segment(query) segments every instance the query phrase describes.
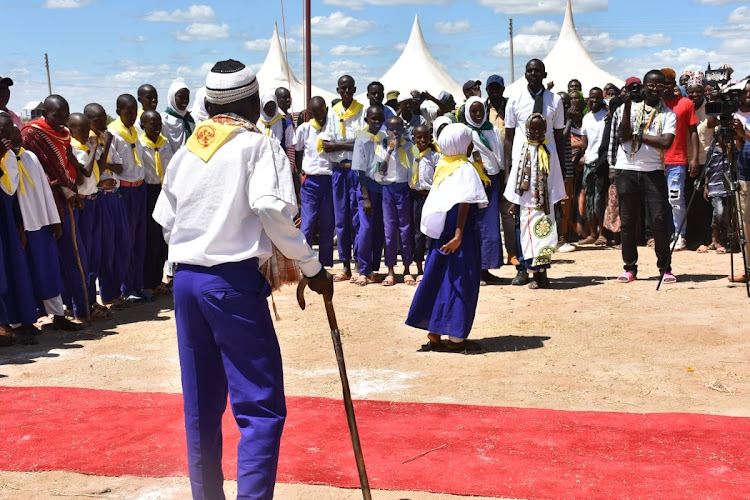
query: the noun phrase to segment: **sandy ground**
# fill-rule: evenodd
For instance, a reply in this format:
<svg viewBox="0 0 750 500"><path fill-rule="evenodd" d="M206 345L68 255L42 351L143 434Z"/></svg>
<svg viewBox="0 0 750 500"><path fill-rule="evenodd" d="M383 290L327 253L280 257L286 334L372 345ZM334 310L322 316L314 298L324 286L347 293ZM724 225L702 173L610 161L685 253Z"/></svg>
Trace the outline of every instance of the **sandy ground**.
<svg viewBox="0 0 750 500"><path fill-rule="evenodd" d="M375 284L362 288L346 283L337 284L334 301L343 339L353 396L359 399L459 403L534 408L637 412L690 412L750 417L750 303L743 286L731 285L725 278L730 268L728 255L677 253L673 267L680 281L656 291L657 275L653 250L641 248L640 280L623 286L613 279L622 270L619 250L590 248L556 256L551 274L553 289L536 291L507 285L483 287L473 335L488 353L475 356L416 352L426 334L403 325L415 289L401 284L389 289ZM100 323L82 333L45 332L38 346L16 346L0 350L0 384L12 386L67 386L129 391L180 392L180 384L171 299L161 298L158 302L119 313L114 321ZM277 330L284 358L286 394L341 398L340 385L322 301L308 291L308 310L300 312L291 287L274 295L281 318ZM0 499L61 498L181 499L189 494L186 478L93 477L61 472L33 473L0 472ZM279 484L276 498L358 499L357 491L314 486ZM412 492L376 492L375 498L422 500L457 497ZM496 272L508 283L516 271L508 266ZM231 497L235 485L228 481L226 488Z"/></svg>

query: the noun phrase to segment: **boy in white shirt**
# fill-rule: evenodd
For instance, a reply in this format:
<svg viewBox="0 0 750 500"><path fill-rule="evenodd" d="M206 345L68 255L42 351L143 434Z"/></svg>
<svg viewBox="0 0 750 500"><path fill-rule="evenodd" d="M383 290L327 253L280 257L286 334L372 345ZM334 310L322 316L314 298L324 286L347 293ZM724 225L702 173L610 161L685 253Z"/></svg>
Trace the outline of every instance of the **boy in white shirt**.
<svg viewBox="0 0 750 500"><path fill-rule="evenodd" d="M603 104L603 93L601 89L595 87L590 90L588 104L590 112L583 116L581 131L581 138L586 147L584 157L583 183L585 195L585 218L589 228L589 234L593 237L598 234L595 245L606 245L607 241L601 230L601 225L604 212L605 182L608 177L608 171L606 167L602 173L597 171L600 165L598 152L603 138L606 121L607 111Z"/></svg>
<svg viewBox="0 0 750 500"><path fill-rule="evenodd" d="M414 162L410 184L412 200L412 225L414 233L414 246L413 257L416 264L418 276L416 281L421 281L427 244L427 236L421 231L420 226L423 206L432 187L434 173L437 164L441 157L438 145L433 141L429 126L419 124L414 130L415 147L413 149Z"/></svg>

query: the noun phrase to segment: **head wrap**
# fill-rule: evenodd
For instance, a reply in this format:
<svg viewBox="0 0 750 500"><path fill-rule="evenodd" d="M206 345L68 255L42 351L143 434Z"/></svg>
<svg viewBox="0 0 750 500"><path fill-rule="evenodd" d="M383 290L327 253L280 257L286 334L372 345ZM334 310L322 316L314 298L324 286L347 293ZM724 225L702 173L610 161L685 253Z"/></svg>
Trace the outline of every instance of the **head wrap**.
<svg viewBox="0 0 750 500"><path fill-rule="evenodd" d="M208 119L209 117L205 107L206 89L205 87L200 87L196 92L193 106L190 111L196 121L202 121Z"/></svg>
<svg viewBox="0 0 750 500"><path fill-rule="evenodd" d="M176 104L176 93L183 89L188 89L187 85L183 82L177 81L171 84L168 91L168 105L170 109L180 116L184 116L187 112L187 106L184 110L180 110Z"/></svg>
<svg viewBox="0 0 750 500"><path fill-rule="evenodd" d="M441 126L445 125L449 125L453 123L449 117L445 116L440 116L435 119L432 124L433 130L436 137Z"/></svg>
<svg viewBox="0 0 750 500"><path fill-rule="evenodd" d="M472 126L476 128L480 128L483 124L487 122L487 111L481 98L475 96L471 96L466 102L465 107L465 115L467 123ZM484 112L483 118L481 122L475 122L472 118L470 112L470 107L475 103L480 103Z"/></svg>
<svg viewBox="0 0 750 500"><path fill-rule="evenodd" d="M466 155L469 146L472 142L472 131L463 125L451 123L445 127L437 141L443 155L447 156Z"/></svg>
<svg viewBox="0 0 750 500"><path fill-rule="evenodd" d="M274 93L270 93L262 96L261 101L261 118L266 121L272 121L276 116L280 114L278 104ZM276 110L274 114L270 115L266 114L265 110L265 106L271 102L276 103Z"/></svg>
<svg viewBox="0 0 750 500"><path fill-rule="evenodd" d="M692 73L690 78L687 83L686 87L690 88L689 87L697 85L704 88L706 83L705 73L698 71L693 73Z"/></svg>
<svg viewBox="0 0 750 500"><path fill-rule="evenodd" d="M206 77L206 101L220 105L227 104L241 100L251 96L258 92L258 83L254 72L239 61L231 60L217 62Z"/></svg>

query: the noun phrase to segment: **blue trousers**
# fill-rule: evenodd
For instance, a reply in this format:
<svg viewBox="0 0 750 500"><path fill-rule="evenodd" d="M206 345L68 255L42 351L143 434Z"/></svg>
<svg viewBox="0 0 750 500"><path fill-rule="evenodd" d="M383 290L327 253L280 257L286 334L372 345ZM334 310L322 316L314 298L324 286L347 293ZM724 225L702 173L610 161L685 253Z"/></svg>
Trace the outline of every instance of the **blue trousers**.
<svg viewBox="0 0 750 500"><path fill-rule="evenodd" d="M101 250L103 257L98 270L100 291L102 302L109 302L121 296L121 286L130 261L131 248L128 217L124 201L119 192L100 192L97 199L100 203L104 225L101 235Z"/></svg>
<svg viewBox="0 0 750 500"><path fill-rule="evenodd" d="M27 240L25 252L36 300L39 302L56 297L62 293L64 287L62 281L58 245L54 238L52 226L47 225L35 231L26 231Z"/></svg>
<svg viewBox="0 0 750 500"><path fill-rule="evenodd" d="M5 307L6 323L19 323L23 325L31 325L38 319L37 310L32 283L24 251L21 246L20 238L13 212L14 195L10 196L0 190L0 245L3 249L0 264L0 272L3 276L0 280L0 289L5 288L0 294L0 300Z"/></svg>
<svg viewBox="0 0 750 500"><path fill-rule="evenodd" d="M682 224L681 232L681 236L684 237L686 232L686 226L682 225L686 215L685 186L687 171L687 165L665 165L667 185L668 185L668 197L672 212L672 216L674 227L674 232L679 231Z"/></svg>
<svg viewBox="0 0 750 500"><path fill-rule="evenodd" d="M482 270L497 269L503 265L503 254L500 229L501 225L500 218L500 202L502 195L500 191L500 187L502 183L501 179L504 173L502 172L498 174L489 176L491 183L487 188L488 192L488 206L479 210L477 225L481 240L481 262Z"/></svg>
<svg viewBox="0 0 750 500"><path fill-rule="evenodd" d="M358 250L357 255L359 273L365 276L378 271L385 241L383 222L383 214L382 203L383 193L369 190L369 198L371 201L373 210L371 214L367 214L364 210L363 205L363 199L361 193L359 195L359 220L360 225L357 237L357 246Z"/></svg>
<svg viewBox="0 0 750 500"><path fill-rule="evenodd" d="M146 219L147 197L146 183L138 187L120 187L119 190L122 196L128 216L128 230L130 238L130 250L127 270L125 274L121 288L122 295L126 296L134 293L142 289L144 285L143 269L146 251Z"/></svg>
<svg viewBox="0 0 750 500"><path fill-rule="evenodd" d="M259 272L257 258L242 262L206 267L178 264L173 287L178 346L183 393L189 469L193 498L197 500L223 500L222 445L221 422L229 394L234 417L241 434L238 450L237 471L238 499L272 500L274 491L281 435L286 415L281 354L267 303L270 288L264 276Z"/></svg>
<svg viewBox="0 0 750 500"><path fill-rule="evenodd" d="M74 316L78 318L84 318L91 306L85 302L84 285L82 281L73 242L75 236L78 249L80 260L84 273L84 277L88 276L88 261L85 247L80 230L80 212L77 208L72 210L76 228L75 235L73 235L71 226L69 208L65 206L61 215L63 233L61 238L57 241L60 259L60 266L64 286L62 297L65 304L72 309Z"/></svg>
<svg viewBox="0 0 750 500"><path fill-rule="evenodd" d="M86 249L86 253L88 265L87 286L89 302L92 307L96 300L96 282L103 257L108 259L112 257L102 253L102 233L104 222L102 215L102 206L98 195L95 199L84 199L84 208L81 212L79 218L79 226L82 240Z"/></svg>
<svg viewBox="0 0 750 500"><path fill-rule="evenodd" d="M307 176L301 187L301 231L305 236L309 245L312 246L316 221L319 225L319 260L323 266L333 266L333 235L335 226L333 197L331 176L318 175L316 176Z"/></svg>
<svg viewBox="0 0 750 500"><path fill-rule="evenodd" d="M358 205L359 187L359 181L358 172L350 170L352 168L333 167L332 182L335 223L338 239L337 245L340 261L349 261L358 258L357 248L358 240L357 236L360 228ZM352 244L355 248L352 254Z"/></svg>
<svg viewBox="0 0 750 500"><path fill-rule="evenodd" d="M384 231L385 235L385 266L392 267L396 265L399 248L399 239L400 237L402 261L405 267L413 262L413 247L412 211L411 192L407 185L400 185L392 184L383 187L382 206Z"/></svg>

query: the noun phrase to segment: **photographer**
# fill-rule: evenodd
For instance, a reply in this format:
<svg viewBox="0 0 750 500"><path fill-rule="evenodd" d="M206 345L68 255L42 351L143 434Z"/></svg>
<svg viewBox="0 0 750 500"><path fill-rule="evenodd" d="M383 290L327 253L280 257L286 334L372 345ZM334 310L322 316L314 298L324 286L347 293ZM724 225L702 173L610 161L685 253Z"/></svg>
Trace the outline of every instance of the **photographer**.
<svg viewBox="0 0 750 500"><path fill-rule="evenodd" d="M663 283L673 283L677 281L671 270L669 259L669 215L667 211L667 185L664 170L664 152L671 147L675 137L676 116L664 103L661 98L666 86L666 79L660 70L652 70L644 76L644 102L633 104L628 89L623 89L621 96L624 104L615 112L612 123L620 123L620 141L615 168L615 178L621 221L621 244L625 271L618 278L619 283L628 283L636 280L637 266L636 229L641 200L645 202L654 232L658 268L663 274Z"/></svg>
<svg viewBox="0 0 750 500"><path fill-rule="evenodd" d="M739 152L737 160L737 166L739 185L740 189L738 193L739 198L738 203L742 209L743 213L743 218L744 232L746 240L746 255L750 258L750 243L748 240L748 231L750 228L748 208L750 208L750 195L749 197L750 180L750 80L747 80L740 94L739 110L734 114L732 126L736 133ZM750 269L745 269L743 274L734 276L733 282L746 282L750 273Z"/></svg>

